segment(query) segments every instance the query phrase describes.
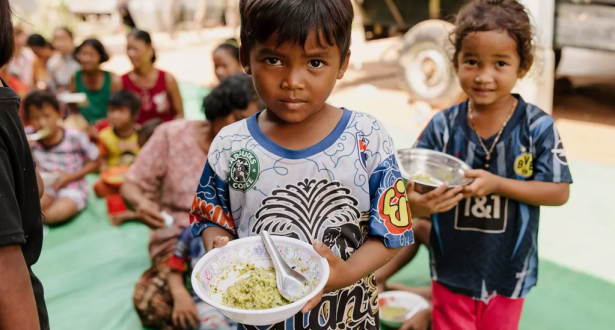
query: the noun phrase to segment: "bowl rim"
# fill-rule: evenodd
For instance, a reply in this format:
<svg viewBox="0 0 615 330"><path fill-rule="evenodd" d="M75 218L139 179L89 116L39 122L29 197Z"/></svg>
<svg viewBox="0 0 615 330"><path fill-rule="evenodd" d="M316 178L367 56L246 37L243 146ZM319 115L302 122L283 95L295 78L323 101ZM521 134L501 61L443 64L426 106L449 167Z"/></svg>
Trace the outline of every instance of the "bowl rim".
<svg viewBox="0 0 615 330"><path fill-rule="evenodd" d="M394 290L392 291L386 291L382 293L379 293L378 297L379 307L380 309L380 299L386 299L387 297L396 296L403 296L421 299L419 303L423 303L427 305L426 309L427 308L429 307L429 301L423 297L415 293L406 291L398 290ZM397 322L402 323L407 320L402 321L386 318L381 315L380 314L380 319L385 321L389 323L393 323Z"/></svg>
<svg viewBox="0 0 615 330"><path fill-rule="evenodd" d="M323 290L328 280L330 273L329 265L327 260L321 256L314 250L313 246L303 241L296 239L287 237L272 235L274 241L290 242L304 246L313 250L315 254L319 256L323 270L322 276L314 290L301 299L286 305L268 309L254 310L248 310L229 307L214 301L201 292L200 282L198 280L195 273L197 269L201 268L207 261L217 254L222 253L230 247L248 241L261 241L261 236L253 236L232 240L225 247L213 249L204 255L197 263L194 267L191 276L191 284L193 289L202 300L211 306L226 312L231 313L247 315L261 315L265 312L268 314L286 311L298 307L302 307L310 300L316 296L319 292Z"/></svg>
<svg viewBox="0 0 615 330"><path fill-rule="evenodd" d="M413 180L413 182L425 186L437 188L441 185L412 179L411 175L407 173L401 164L400 153L412 153L413 151L417 151L429 153L433 153L455 161L461 164L465 171L472 170L472 168L466 163L460 159L446 153L430 149L424 148L413 147L411 148L403 148L397 149L395 155L397 159L398 165L402 178L409 180ZM465 182L462 184L449 184L448 189L454 188L456 187L470 185L473 181L473 179L466 178Z"/></svg>

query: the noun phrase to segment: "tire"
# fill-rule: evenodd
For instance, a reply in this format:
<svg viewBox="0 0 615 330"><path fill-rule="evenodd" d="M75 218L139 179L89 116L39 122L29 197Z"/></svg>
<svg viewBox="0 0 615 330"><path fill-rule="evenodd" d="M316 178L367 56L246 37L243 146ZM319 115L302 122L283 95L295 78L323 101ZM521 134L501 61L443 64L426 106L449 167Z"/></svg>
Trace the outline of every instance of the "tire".
<svg viewBox="0 0 615 330"><path fill-rule="evenodd" d="M445 108L456 104L464 96L451 61L453 47L450 42L449 36L454 26L450 23L439 20L427 20L416 25L407 32L403 39L403 44L398 62L400 66L402 78L412 101L417 100L426 102L435 108Z"/></svg>

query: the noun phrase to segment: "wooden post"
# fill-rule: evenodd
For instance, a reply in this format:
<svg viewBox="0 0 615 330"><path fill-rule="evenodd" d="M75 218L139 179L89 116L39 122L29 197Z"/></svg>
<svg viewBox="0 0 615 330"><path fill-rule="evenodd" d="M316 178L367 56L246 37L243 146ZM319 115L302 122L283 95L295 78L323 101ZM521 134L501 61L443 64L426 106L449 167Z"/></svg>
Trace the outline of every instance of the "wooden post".
<svg viewBox="0 0 615 330"><path fill-rule="evenodd" d="M534 104L551 115L553 106L553 96L555 65L555 57L553 49L555 5L555 0L518 0L527 8L530 13L533 25L536 31L536 51L534 65L532 69L525 79L519 81L514 91L520 93L526 101Z"/></svg>

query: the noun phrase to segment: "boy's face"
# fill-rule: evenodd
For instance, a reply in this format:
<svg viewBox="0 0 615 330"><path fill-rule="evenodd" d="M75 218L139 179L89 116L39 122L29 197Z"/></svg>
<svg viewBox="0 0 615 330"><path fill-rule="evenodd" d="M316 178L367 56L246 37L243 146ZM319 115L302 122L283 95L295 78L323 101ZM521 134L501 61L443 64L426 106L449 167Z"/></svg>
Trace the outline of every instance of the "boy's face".
<svg viewBox="0 0 615 330"><path fill-rule="evenodd" d="M337 79L341 79L347 69L350 53L346 56L342 64L340 60L340 49L336 46L330 46L323 49L318 45L316 32L312 32L308 37L304 46L286 42L277 48L275 34L265 44L256 43L249 53L249 63L243 63L246 72L253 76L256 91L269 110L285 123L300 123L310 116L320 111L329 97L335 85Z"/></svg>
<svg viewBox="0 0 615 330"><path fill-rule="evenodd" d="M108 118L110 123L112 127L120 129L126 128L133 125L133 120L131 112L128 107L122 107L116 108L111 106L108 110Z"/></svg>
<svg viewBox="0 0 615 330"><path fill-rule="evenodd" d="M58 122L61 118L59 111L52 106L48 104L44 103L41 108L36 107L31 105L28 111L28 118L31 124L35 131L38 131L44 128L49 130L48 136L53 136L57 132L58 128Z"/></svg>

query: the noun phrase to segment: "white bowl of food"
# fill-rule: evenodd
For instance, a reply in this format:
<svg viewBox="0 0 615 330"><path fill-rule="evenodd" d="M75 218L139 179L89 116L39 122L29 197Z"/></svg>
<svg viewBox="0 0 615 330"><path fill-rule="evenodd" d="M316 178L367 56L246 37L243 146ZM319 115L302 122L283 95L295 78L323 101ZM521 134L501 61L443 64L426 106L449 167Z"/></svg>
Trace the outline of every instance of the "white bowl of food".
<svg viewBox="0 0 615 330"><path fill-rule="evenodd" d="M308 279L308 288L304 297L297 301L291 303L283 299L277 290L271 260L259 235L232 241L222 248L214 249L198 261L192 273L191 278L192 287L200 298L208 304L220 310L223 314L239 323L258 326L275 324L290 318L301 311L307 302L319 293L324 288L329 276L329 263L317 253L311 245L296 239L277 236L271 236L284 261Z"/></svg>
<svg viewBox="0 0 615 330"><path fill-rule="evenodd" d="M414 293L403 291L390 291L379 294L380 318L381 323L387 327L394 329L398 329L408 320L421 311L426 310L429 306L429 302L419 295Z"/></svg>

